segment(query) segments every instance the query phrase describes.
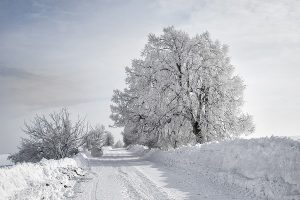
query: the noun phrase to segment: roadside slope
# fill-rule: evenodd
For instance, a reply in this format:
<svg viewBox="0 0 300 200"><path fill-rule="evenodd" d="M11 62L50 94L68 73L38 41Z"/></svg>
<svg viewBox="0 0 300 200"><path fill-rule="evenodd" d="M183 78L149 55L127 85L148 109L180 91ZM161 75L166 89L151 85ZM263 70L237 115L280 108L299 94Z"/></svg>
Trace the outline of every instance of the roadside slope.
<svg viewBox="0 0 300 200"><path fill-rule="evenodd" d="M254 194L258 197L277 200L296 200L300 199L300 142L286 138L270 137L272 138L246 139L242 139L199 145L191 147L183 147L175 150L165 151L154 149L147 153L144 146L135 146L131 147L131 151L141 155L146 159L154 163L159 163L169 168L177 168L191 174L196 174L203 173L212 180L227 187L229 184L233 187L239 188L245 192Z"/></svg>

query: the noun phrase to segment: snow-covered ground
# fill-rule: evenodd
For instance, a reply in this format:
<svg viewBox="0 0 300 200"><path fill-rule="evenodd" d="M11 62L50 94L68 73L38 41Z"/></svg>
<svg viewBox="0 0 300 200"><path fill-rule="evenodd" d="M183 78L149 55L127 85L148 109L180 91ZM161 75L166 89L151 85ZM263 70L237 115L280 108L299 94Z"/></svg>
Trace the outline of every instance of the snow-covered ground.
<svg viewBox="0 0 300 200"><path fill-rule="evenodd" d="M199 200L204 199L217 200L241 199L246 200L250 199L255 200L259 199L282 200L300 200L300 143L291 139L271 137L272 138L248 139L244 139L186 147L168 151L163 151L155 149L149 150L142 146L132 146L129 150L121 149L105 149L103 158L88 158L92 173L90 175L91 181L82 183L78 187L76 198L77 200L84 199L88 200L103 199L140 199L154 200L164 199L173 199L177 200L190 199Z"/></svg>
<svg viewBox="0 0 300 200"><path fill-rule="evenodd" d="M32 200L49 199L58 200L73 196L73 188L78 180L84 176L85 172L81 167L84 167L85 161L82 154L74 158L67 158L59 160L43 160L40 162L35 164L31 163L24 163L9 167L0 168L0 200L5 200L9 199L14 200Z"/></svg>
<svg viewBox="0 0 300 200"><path fill-rule="evenodd" d="M133 146L128 149L118 149L104 148L104 157L96 158L91 157L89 152L83 152L74 159L50 160L45 160L37 164L23 164L0 169L0 199L46 199L103 200L169 200L199 200L203 199L216 200L257 200L261 199L276 200L300 200L300 142L286 138L270 137L272 138L244 139L192 146L182 147L175 150L163 151L156 149L150 150L142 146ZM83 177L84 172L79 166L83 166L90 171Z"/></svg>
<svg viewBox="0 0 300 200"><path fill-rule="evenodd" d="M89 158L88 160L91 168L90 181L81 183L78 187L76 200L123 200L147 200L190 199L198 200L200 199L223 200L244 199L242 200L258 199L251 194L246 193L238 188L228 185L220 184L209 177L203 172L199 173L188 172L173 166L165 166L158 162L153 162L143 159L132 152L124 149L113 149L104 151L104 156L100 158Z"/></svg>
<svg viewBox="0 0 300 200"><path fill-rule="evenodd" d="M168 151L152 150L143 157L155 163L160 163L171 168L175 167L183 170L187 173L205 173L215 181L224 184L229 184L240 188L249 193L252 193L261 198L284 200L285 199L300 199L300 142L285 138L270 137L272 138L246 139L200 145L193 147L184 147L174 150ZM136 146L131 149L136 153L145 152L145 148Z"/></svg>
<svg viewBox="0 0 300 200"><path fill-rule="evenodd" d="M0 167L9 166L13 165L13 163L9 160L8 159L9 154L0 154Z"/></svg>

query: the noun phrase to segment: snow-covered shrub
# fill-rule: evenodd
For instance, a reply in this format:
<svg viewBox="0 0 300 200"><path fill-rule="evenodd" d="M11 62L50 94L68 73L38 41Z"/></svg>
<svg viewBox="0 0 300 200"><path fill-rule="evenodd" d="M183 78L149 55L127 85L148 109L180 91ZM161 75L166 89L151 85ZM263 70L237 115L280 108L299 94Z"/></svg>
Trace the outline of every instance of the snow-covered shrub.
<svg viewBox="0 0 300 200"><path fill-rule="evenodd" d="M31 123L32 124L25 124L24 131L28 138L22 138L21 146L19 148L19 152L11 156L10 155L10 159L16 163L19 162L39 162L42 158L51 159L58 159L66 157L70 157L78 153L78 149L82 144L82 138L86 131L86 125L84 120L79 119L74 123L71 122L70 115L67 109L63 109L59 112L55 112L50 114L48 118L42 114L41 116L37 115Z"/></svg>
<svg viewBox="0 0 300 200"><path fill-rule="evenodd" d="M115 143L114 148L122 148L124 145L122 141L120 140L118 140L116 144Z"/></svg>
<svg viewBox="0 0 300 200"><path fill-rule="evenodd" d="M92 146L91 152L91 156L95 157L99 157L103 156L103 152L102 148L101 148L94 146L93 148Z"/></svg>
<svg viewBox="0 0 300 200"><path fill-rule="evenodd" d="M112 134L113 133L107 132L106 133L104 146L113 146L114 144L114 138Z"/></svg>
<svg viewBox="0 0 300 200"><path fill-rule="evenodd" d="M104 146L106 138L106 135L104 135L108 132L104 129L106 128L102 125L101 126L97 126L91 129L83 138L83 143L84 143L83 147L88 150L90 150L94 148L99 148L99 149Z"/></svg>

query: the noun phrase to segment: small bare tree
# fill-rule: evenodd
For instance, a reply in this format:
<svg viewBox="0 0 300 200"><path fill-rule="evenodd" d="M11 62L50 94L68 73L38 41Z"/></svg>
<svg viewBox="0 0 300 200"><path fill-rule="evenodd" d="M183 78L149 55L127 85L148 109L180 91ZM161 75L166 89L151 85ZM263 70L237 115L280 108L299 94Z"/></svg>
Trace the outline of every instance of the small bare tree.
<svg viewBox="0 0 300 200"><path fill-rule="evenodd" d="M26 139L22 137L21 145L19 148L19 152L9 157L13 162L39 162L42 158L51 159L58 159L66 157L70 157L78 153L78 149L83 143L83 137L87 132L87 127L86 123L84 119L78 118L76 122L72 123L70 117L70 112L64 108L57 112L50 113L48 118L44 115L38 115L32 120L30 124L25 123L25 127L23 130L28 137Z"/></svg>

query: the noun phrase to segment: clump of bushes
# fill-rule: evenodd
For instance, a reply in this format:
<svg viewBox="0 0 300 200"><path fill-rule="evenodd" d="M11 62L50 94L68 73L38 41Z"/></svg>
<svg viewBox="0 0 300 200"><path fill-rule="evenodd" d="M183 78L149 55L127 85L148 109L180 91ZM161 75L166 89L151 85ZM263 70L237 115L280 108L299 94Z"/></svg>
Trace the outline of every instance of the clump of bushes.
<svg viewBox="0 0 300 200"><path fill-rule="evenodd" d="M84 119L78 118L76 121L72 122L70 118L70 114L68 110L64 108L58 112L54 112L50 114L46 117L45 115L36 115L34 119L29 123L25 123L25 127L23 130L27 137L22 139L21 144L19 148L19 152L14 154L9 157L14 163L21 162L39 162L42 158L51 159L58 159L67 157L71 157L79 152L79 147L83 145L83 138L86 134L88 130L88 126Z"/></svg>
<svg viewBox="0 0 300 200"><path fill-rule="evenodd" d="M95 151L102 152L102 146L112 146L114 143L114 137L110 132L106 131L104 125L99 125L94 127L88 126L88 123L82 118L78 117L77 120L71 120L69 111L65 108L64 108L59 111L51 113L47 116L43 115L36 115L30 123L25 123L25 126L23 130L26 135L26 138L22 138L21 143L19 147L19 151L8 158L15 163L24 162L38 162L44 158L47 159L59 159L67 157L72 157L78 153L81 147L90 151Z"/></svg>

